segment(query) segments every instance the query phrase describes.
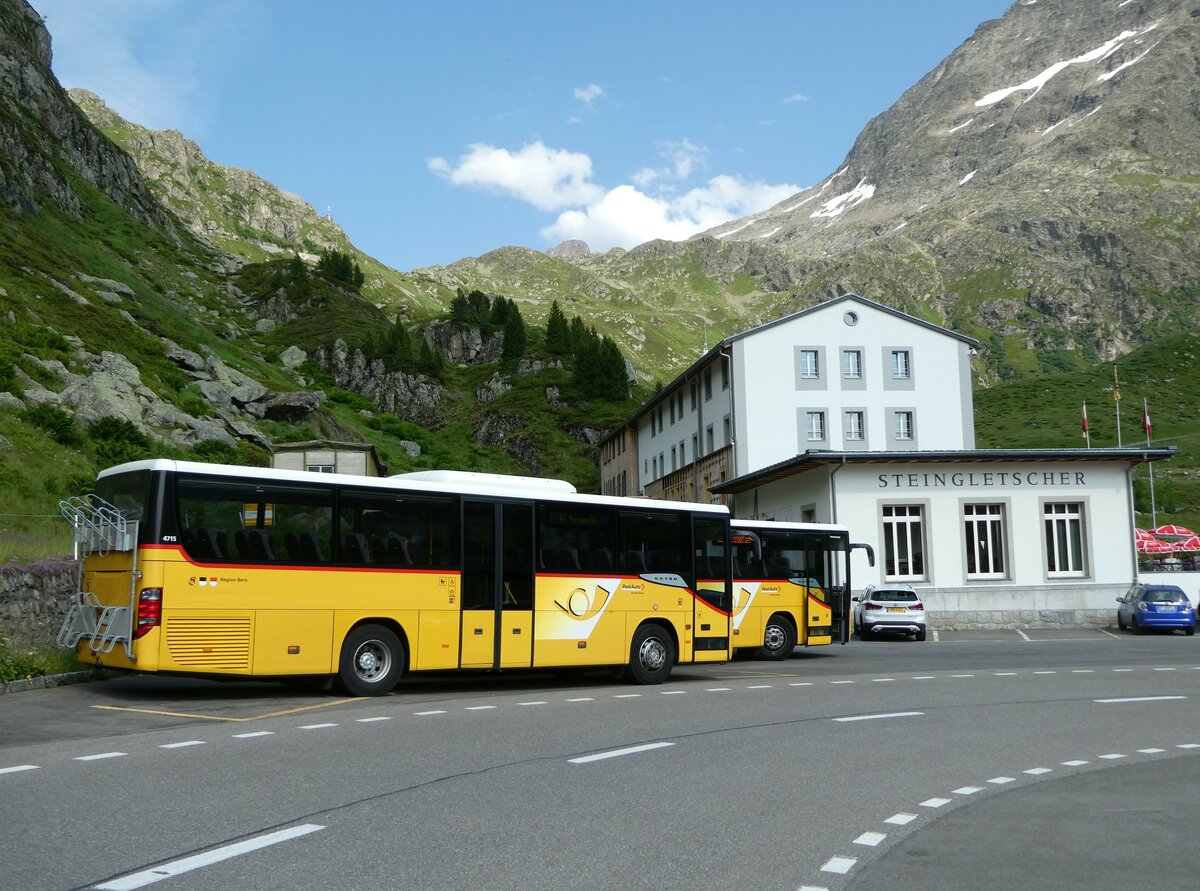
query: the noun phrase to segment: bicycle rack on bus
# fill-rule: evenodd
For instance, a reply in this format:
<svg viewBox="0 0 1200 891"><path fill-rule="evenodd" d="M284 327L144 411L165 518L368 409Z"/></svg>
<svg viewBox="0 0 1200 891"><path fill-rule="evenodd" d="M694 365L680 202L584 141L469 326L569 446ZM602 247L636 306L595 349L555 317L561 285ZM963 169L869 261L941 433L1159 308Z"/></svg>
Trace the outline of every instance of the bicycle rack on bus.
<svg viewBox="0 0 1200 891"><path fill-rule="evenodd" d="M137 522L127 520L115 506L93 494L61 501L59 505L61 513L74 529L74 554L78 576L70 607L56 638L57 646L75 648L80 640L88 639L92 655L111 652L118 643L122 644L128 658L134 660L132 649L133 618L136 613L137 583ZM91 555L106 556L111 552L131 552L132 558L129 603L122 606L104 606L95 593L83 591L83 559Z"/></svg>

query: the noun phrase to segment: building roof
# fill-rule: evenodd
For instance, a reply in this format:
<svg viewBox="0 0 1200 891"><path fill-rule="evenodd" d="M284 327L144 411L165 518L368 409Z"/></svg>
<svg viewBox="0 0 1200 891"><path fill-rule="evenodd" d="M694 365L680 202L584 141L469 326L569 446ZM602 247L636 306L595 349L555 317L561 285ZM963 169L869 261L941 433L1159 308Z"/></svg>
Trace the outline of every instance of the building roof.
<svg viewBox="0 0 1200 891"><path fill-rule="evenodd" d="M699 369L716 359L723 350L734 342L751 336L757 333L844 302L856 302L900 319L961 341L973 350L981 346L977 340L852 293L848 293L795 312L759 326L725 337L682 372L669 384L646 400L628 419L608 433L602 441L607 441L624 429L635 427L638 420L664 399L694 376Z"/></svg>
<svg viewBox="0 0 1200 891"><path fill-rule="evenodd" d="M1131 465L1169 459L1178 453L1177 446L1078 449L980 449L901 451L846 451L810 450L775 464L710 487L710 491L716 494L734 494L818 468L833 465L864 464L975 463L1029 461L1045 463L1054 462L1102 462L1125 461Z"/></svg>
<svg viewBox="0 0 1200 891"><path fill-rule="evenodd" d="M388 468L382 462L374 445L366 442L347 442L322 439L318 440L298 441L275 444L271 446L273 454L282 452L286 453L319 449L327 449L337 451L352 451L367 452L375 466L378 476L385 478L388 474Z"/></svg>

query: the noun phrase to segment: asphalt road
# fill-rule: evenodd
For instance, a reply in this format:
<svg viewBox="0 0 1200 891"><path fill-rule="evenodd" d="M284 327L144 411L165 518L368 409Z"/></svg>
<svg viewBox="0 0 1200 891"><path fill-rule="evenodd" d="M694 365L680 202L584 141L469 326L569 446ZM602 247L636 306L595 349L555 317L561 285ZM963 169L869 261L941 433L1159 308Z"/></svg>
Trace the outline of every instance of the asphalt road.
<svg viewBox="0 0 1200 891"><path fill-rule="evenodd" d="M1180 635L1125 635L1074 631L943 633L938 640L863 642L798 654L786 662L679 668L665 686L634 688L599 675L562 679L536 673L409 678L392 697L353 700L270 685L137 677L13 694L0 699L0 888L214 888L719 888L1085 888L1193 888L1194 838L1200 810L1193 793L1200 778L1200 643Z"/></svg>

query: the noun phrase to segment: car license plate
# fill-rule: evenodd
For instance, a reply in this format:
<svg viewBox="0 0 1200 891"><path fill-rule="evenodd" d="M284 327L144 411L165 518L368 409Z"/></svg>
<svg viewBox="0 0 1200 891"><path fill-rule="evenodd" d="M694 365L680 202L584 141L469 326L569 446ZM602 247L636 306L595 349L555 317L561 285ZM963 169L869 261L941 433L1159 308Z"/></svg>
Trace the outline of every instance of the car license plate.
<svg viewBox="0 0 1200 891"><path fill-rule="evenodd" d="M891 613L900 613L907 612L907 608L903 607L888 607L887 610Z"/></svg>

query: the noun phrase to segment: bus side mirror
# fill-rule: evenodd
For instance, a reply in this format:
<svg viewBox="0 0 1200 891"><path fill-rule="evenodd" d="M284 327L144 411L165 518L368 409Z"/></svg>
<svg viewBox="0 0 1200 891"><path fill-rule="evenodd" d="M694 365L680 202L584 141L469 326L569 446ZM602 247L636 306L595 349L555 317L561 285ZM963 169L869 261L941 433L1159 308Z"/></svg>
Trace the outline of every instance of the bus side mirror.
<svg viewBox="0 0 1200 891"><path fill-rule="evenodd" d="M867 557L869 567L875 567L875 556L873 548L871 545L864 543L851 543L849 546L852 551L856 549L861 549L865 551Z"/></svg>

